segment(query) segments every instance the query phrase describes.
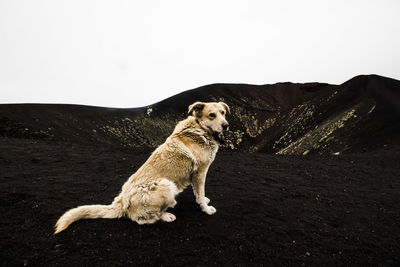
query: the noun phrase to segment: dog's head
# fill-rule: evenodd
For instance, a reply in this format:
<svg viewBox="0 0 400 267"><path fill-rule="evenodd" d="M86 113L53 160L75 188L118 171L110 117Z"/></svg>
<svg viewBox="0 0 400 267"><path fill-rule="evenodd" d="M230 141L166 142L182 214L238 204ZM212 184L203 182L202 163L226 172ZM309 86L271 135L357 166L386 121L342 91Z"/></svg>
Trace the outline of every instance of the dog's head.
<svg viewBox="0 0 400 267"><path fill-rule="evenodd" d="M194 116L202 127L208 130L214 134L220 134L224 131L229 129L229 125L225 117L226 113L230 113L230 108L226 103L222 102L211 102L207 103L201 102L196 102L189 106L188 110L188 114Z"/></svg>

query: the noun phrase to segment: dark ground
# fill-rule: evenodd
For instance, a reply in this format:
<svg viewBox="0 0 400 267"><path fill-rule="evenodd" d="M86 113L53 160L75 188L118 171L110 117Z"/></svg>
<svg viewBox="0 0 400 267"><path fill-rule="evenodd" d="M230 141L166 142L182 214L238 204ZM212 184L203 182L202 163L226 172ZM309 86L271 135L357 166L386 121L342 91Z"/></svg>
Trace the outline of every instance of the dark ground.
<svg viewBox="0 0 400 267"><path fill-rule="evenodd" d="M110 203L117 194L125 181L148 157L150 150L133 151L24 139L0 138L1 241L0 245L1 265L71 266L84 265L109 266L122 265L163 266L214 265L237 266L265 265L269 266L300 265L395 266L400 264L400 156L399 149L382 150L366 154L331 156L279 156L256 153L230 152L220 151L210 169L206 186L207 195L218 211L214 216L208 216L199 209L189 188L178 197L178 204L173 211L177 217L176 222L141 226L127 219L102 219L78 221L57 236L53 236L53 225L61 214L68 209L83 204Z"/></svg>

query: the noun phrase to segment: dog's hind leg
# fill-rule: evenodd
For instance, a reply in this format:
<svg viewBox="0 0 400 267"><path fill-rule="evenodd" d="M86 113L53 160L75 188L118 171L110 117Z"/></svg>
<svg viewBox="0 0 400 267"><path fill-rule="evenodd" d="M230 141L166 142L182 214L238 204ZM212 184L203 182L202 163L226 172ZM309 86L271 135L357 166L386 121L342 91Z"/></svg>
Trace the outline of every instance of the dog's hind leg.
<svg viewBox="0 0 400 267"><path fill-rule="evenodd" d="M139 194L142 196L137 209L135 216L130 217L138 223L141 224L151 224L159 220L167 222L173 222L176 218L174 214L167 212L165 212L169 207L172 208L177 204L175 197L178 192L176 185L172 182L166 179L162 179L150 183L143 187Z"/></svg>
<svg viewBox="0 0 400 267"><path fill-rule="evenodd" d="M155 207L159 207L159 219L166 222L171 222L177 219L173 213L165 212L169 207L172 208L177 204L175 198L178 193L178 189L174 183L166 179L162 179L158 184L157 188L152 195L150 199L150 203L153 203Z"/></svg>

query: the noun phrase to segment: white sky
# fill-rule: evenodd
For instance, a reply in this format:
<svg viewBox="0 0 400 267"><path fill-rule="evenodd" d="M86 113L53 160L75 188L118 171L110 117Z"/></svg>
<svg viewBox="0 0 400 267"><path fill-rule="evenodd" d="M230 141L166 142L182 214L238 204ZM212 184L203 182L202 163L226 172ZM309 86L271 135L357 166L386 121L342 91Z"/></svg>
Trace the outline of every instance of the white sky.
<svg viewBox="0 0 400 267"><path fill-rule="evenodd" d="M378 74L400 80L400 0L279 0L263 1L245 0L241 1L229 0L144 0L140 1L68 0L0 0L0 103L68 103L115 107L131 107L148 105L185 90L216 82L262 84L290 81L295 82L325 82L339 84L359 74Z"/></svg>

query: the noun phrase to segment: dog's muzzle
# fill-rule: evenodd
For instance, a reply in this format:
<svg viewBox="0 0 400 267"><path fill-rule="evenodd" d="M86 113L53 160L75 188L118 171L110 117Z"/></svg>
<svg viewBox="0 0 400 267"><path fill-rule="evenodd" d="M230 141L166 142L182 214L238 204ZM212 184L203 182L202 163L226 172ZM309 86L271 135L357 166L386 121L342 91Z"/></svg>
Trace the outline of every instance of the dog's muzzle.
<svg viewBox="0 0 400 267"><path fill-rule="evenodd" d="M229 124L227 123L223 123L225 124L222 124L223 131L228 131L229 129Z"/></svg>
<svg viewBox="0 0 400 267"><path fill-rule="evenodd" d="M223 124L222 127L223 130L220 132L214 132L213 136L215 140L219 142L220 144L224 144L225 142L225 134L229 129L229 124Z"/></svg>

